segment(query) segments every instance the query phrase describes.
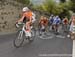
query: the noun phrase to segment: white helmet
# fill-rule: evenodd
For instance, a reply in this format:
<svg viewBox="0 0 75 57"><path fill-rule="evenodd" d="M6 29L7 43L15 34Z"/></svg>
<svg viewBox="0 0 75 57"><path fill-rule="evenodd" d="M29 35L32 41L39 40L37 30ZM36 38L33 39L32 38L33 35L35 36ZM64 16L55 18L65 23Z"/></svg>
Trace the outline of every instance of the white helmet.
<svg viewBox="0 0 75 57"><path fill-rule="evenodd" d="M29 10L29 8L28 7L24 7L22 10L23 12L24 10L24 12Z"/></svg>

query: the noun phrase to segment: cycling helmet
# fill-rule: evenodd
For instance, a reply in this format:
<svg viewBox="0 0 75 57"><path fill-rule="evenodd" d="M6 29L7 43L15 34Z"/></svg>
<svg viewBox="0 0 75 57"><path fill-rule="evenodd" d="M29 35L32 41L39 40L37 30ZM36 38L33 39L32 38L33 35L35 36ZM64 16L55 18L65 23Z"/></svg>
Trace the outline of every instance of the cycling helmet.
<svg viewBox="0 0 75 57"><path fill-rule="evenodd" d="M57 19L59 16L56 16Z"/></svg>
<svg viewBox="0 0 75 57"><path fill-rule="evenodd" d="M55 15L51 14L51 18L52 17Z"/></svg>
<svg viewBox="0 0 75 57"><path fill-rule="evenodd" d="M29 8L27 7L25 7L21 10L24 12L29 10Z"/></svg>

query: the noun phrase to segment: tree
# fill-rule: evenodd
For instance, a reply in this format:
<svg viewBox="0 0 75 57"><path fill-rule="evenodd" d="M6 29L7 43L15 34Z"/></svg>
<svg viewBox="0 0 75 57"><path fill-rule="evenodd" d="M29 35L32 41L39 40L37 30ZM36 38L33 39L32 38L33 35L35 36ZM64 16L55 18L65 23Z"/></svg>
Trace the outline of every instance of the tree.
<svg viewBox="0 0 75 57"><path fill-rule="evenodd" d="M66 1L68 2L60 3L61 7L62 5L63 12L62 12L58 15L60 15L60 17L64 18L66 15L69 19L70 15L70 11L69 13L71 6L71 1Z"/></svg>
<svg viewBox="0 0 75 57"><path fill-rule="evenodd" d="M75 11L75 0L71 0L72 4L71 5L71 9L74 13Z"/></svg>
<svg viewBox="0 0 75 57"><path fill-rule="evenodd" d="M51 14L55 14L55 15L59 14L63 11L61 6L57 4L54 0L48 0L44 2L43 5L40 6L40 9L47 12Z"/></svg>
<svg viewBox="0 0 75 57"><path fill-rule="evenodd" d="M60 0L61 4L62 3L66 2L66 0Z"/></svg>
<svg viewBox="0 0 75 57"><path fill-rule="evenodd" d="M71 2L69 1L63 3L59 2L61 3L57 3L53 0L46 0L42 5L38 6L35 6L34 4L34 8L38 10L42 11L44 12L42 13L47 12L50 14L58 15L62 18L66 16L69 17L70 16L69 11L71 6Z"/></svg>
<svg viewBox="0 0 75 57"><path fill-rule="evenodd" d="M30 0L15 0L18 2L22 3L26 5L30 4Z"/></svg>
<svg viewBox="0 0 75 57"><path fill-rule="evenodd" d="M75 3L75 0L71 0L71 1Z"/></svg>

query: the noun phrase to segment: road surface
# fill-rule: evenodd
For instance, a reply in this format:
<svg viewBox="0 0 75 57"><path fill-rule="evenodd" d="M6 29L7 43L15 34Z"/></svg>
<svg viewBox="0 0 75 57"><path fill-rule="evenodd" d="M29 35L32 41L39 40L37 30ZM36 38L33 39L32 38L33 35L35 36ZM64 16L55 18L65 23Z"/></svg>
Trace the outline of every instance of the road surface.
<svg viewBox="0 0 75 57"><path fill-rule="evenodd" d="M50 33L50 35L45 37L46 38L41 38L37 35L34 41L31 43L30 44L28 43L23 44L23 46L19 48L15 48L13 45L13 42L14 38L17 38L15 37L16 33L8 35L0 35L0 57L72 57L72 44L73 46L72 41L70 38L65 38L67 37L63 36L64 32L61 36L61 34L59 35L57 35Z"/></svg>

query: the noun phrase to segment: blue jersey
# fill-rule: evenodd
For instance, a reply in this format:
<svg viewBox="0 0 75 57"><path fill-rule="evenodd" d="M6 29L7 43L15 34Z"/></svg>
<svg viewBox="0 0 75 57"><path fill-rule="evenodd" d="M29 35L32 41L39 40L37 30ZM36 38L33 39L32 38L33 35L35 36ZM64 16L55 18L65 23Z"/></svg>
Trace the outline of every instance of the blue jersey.
<svg viewBox="0 0 75 57"><path fill-rule="evenodd" d="M49 21L51 23L53 23L54 19L52 16Z"/></svg>
<svg viewBox="0 0 75 57"><path fill-rule="evenodd" d="M53 24L60 24L60 18L55 18L53 22Z"/></svg>

